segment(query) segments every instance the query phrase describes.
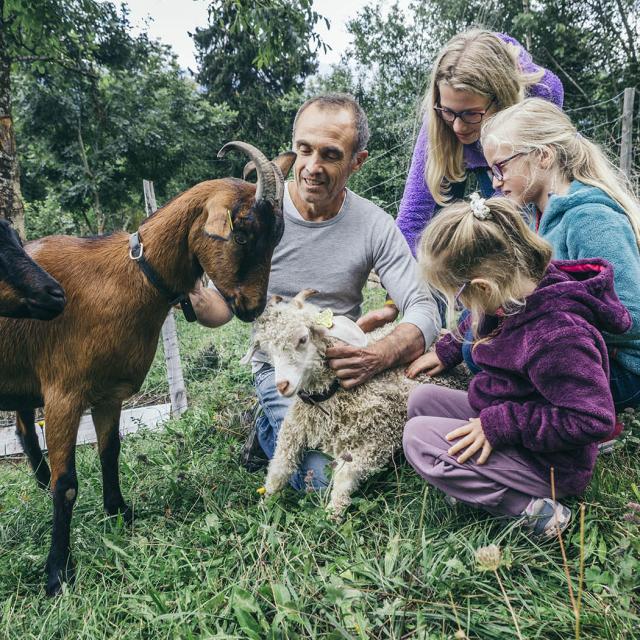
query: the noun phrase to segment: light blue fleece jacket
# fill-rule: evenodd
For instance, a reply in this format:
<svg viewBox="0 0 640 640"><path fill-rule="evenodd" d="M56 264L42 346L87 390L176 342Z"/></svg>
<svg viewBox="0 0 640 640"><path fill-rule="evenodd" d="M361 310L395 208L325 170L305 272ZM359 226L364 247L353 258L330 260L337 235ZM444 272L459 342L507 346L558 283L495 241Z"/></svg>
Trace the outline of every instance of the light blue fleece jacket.
<svg viewBox="0 0 640 640"><path fill-rule="evenodd" d="M604 334L605 342L615 354L615 358L622 366L640 375L640 254L634 232L627 216L621 206L601 189L573 180L566 195L552 195L541 217L538 233L552 245L555 260L576 260L599 257L607 260L613 265L615 289L620 300L629 311L634 324L628 333L620 335Z"/></svg>

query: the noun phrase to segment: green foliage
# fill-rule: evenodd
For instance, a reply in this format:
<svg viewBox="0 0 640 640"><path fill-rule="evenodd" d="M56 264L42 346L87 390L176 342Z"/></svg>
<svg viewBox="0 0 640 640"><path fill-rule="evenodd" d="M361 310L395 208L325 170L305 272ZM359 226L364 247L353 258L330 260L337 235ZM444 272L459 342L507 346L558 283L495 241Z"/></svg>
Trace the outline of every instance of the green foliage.
<svg viewBox="0 0 640 640"><path fill-rule="evenodd" d="M353 41L339 64L325 77L310 83L310 93L328 89L352 92L361 101L371 121L370 159L349 184L353 189L380 204L392 214L397 212L408 168L412 146L422 120L420 105L437 51L456 33L478 25L511 35L529 48L534 60L559 75L565 87L565 105L581 131L601 142L615 155L619 150L621 131L621 92L625 87L638 85L638 43L640 39L640 13L634 0L555 3L549 0L532 3L527 11L520 0L429 0L425 2L412 2L404 12L396 3L386 11L379 1L365 7L347 25ZM636 132L640 131L640 119L636 117Z"/></svg>
<svg viewBox="0 0 640 640"><path fill-rule="evenodd" d="M25 65L37 73L44 74L54 66L61 66L79 73L92 73L96 63L122 64L121 54L132 42L127 32L128 24L125 13L119 14L114 3L94 0L39 0L35 2L28 0L3 0L5 21L2 25L7 47L6 53L13 62Z"/></svg>
<svg viewBox="0 0 640 640"><path fill-rule="evenodd" d="M319 17L309 2L220 2L211 4L212 25L194 34L202 62L200 76L207 93L180 71L169 49L143 35L132 37L126 7L119 13L112 2L95 3L91 0L48 0L37 10L34 4L11 0L7 9L15 21L26 26L12 32L11 48L17 65L15 107L22 173L22 191L39 219L28 224L30 234L50 233L65 228L76 234L97 233L136 226L142 215L141 180L153 180L160 203L202 180L239 172L240 160L233 164L216 162L215 152L229 139L246 139L273 154L288 146L291 122L299 101L303 79L315 69L316 48L323 46L313 28ZM65 221L53 219L46 225L44 213L58 211Z"/></svg>
<svg viewBox="0 0 640 640"><path fill-rule="evenodd" d="M199 69L198 80L205 88L209 100L214 103L224 103L239 114L234 130L234 136L257 145L268 154L273 155L289 144L293 117L298 106L304 79L316 70L316 52L325 47L313 27L322 17L315 11L311 0L214 0L209 7L209 26L197 29L193 36L198 54Z"/></svg>
<svg viewBox="0 0 640 640"><path fill-rule="evenodd" d="M22 146L23 183L25 196L29 201L55 194L60 204L78 223L76 232L102 232L137 225L143 212L141 189L143 179L154 180L157 197L162 202L195 183L216 176L221 171L214 155L224 142L223 131L236 115L225 106L214 106L202 97L193 81L183 77L173 58L163 47L145 40L124 68L103 67L97 77L87 77L61 70L43 77L25 74L18 80L16 105L19 138Z"/></svg>
<svg viewBox="0 0 640 640"><path fill-rule="evenodd" d="M121 471L124 493L137 514L132 528L103 516L99 462L93 447L78 448L79 498L74 512L72 541L78 568L78 584L55 601L43 597L43 571L51 520L51 498L37 487L24 461L0 464L0 637L81 639L268 638L414 638L449 640L460 626L471 639L502 640L515 637L512 621L492 573L476 571L474 550L495 542L503 550L502 580L525 638L573 638L574 621L558 544L534 541L510 522L501 522L463 506L452 508L403 461L372 478L359 490L344 522L336 525L325 516L323 495L286 492L265 502L255 491L264 481L264 473L248 474L237 465L236 454L244 433L237 414L252 405L249 371L237 364L246 347L249 327L235 321L215 332L179 321L183 358L195 361L206 345L215 345L218 364L205 375L187 379L191 409L179 420L171 421L162 432L140 433L123 440ZM640 502L640 422L635 414L625 414L627 430L623 446L599 462L592 485L586 496L585 571L581 639L586 640L633 638L640 621L637 575L640 570L640 538L638 524L624 519L628 501ZM569 566L576 593L579 563L579 526L576 518L565 535ZM568 504L577 512L577 500Z"/></svg>

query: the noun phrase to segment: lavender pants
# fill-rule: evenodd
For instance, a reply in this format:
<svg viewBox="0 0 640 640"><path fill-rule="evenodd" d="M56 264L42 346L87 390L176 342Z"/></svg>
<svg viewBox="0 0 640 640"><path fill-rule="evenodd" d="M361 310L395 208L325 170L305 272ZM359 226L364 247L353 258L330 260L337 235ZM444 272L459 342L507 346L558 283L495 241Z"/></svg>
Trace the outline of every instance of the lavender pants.
<svg viewBox="0 0 640 640"><path fill-rule="evenodd" d="M408 407L409 420L405 427L403 438L404 451L408 461L424 479L447 494L472 506L484 509L495 515L516 516L522 514L532 498L551 497L550 479L541 478L535 470L523 451L510 447L493 450L487 461L482 466L475 463L480 452L462 465L446 453L453 443L446 440L445 435L463 425L478 414L469 405L467 393L431 384L425 384L415 389L409 398Z"/></svg>

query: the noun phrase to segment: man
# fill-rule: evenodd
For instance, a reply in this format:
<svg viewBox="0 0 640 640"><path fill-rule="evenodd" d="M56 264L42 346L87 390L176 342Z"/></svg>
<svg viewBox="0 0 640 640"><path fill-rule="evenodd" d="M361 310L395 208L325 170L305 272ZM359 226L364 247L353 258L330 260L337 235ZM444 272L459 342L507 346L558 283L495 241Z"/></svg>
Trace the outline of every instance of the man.
<svg viewBox="0 0 640 640"><path fill-rule="evenodd" d="M427 287L419 282L415 263L408 246L391 217L377 206L346 188L349 177L360 170L368 156L366 149L369 133L366 115L354 98L345 94L325 94L310 99L301 106L295 118L293 128L293 149L297 154L292 181L286 184L283 205L285 232L273 255L268 294L290 298L306 287L321 292L313 298L313 303L355 320L360 316L363 288L372 269L376 270L383 284L403 314L403 318L391 334L373 345L363 348L341 345L328 349L326 356L343 388L351 389L387 368L412 361L425 352L439 334L440 320L436 305ZM275 387L274 372L265 354L258 352L252 362L257 396L263 412L258 418L243 450L242 460L247 468L256 467L256 455L273 456L280 426L292 400L279 395ZM310 484L317 488L327 485L325 467L328 459L318 452L310 452L290 483L300 491Z"/></svg>

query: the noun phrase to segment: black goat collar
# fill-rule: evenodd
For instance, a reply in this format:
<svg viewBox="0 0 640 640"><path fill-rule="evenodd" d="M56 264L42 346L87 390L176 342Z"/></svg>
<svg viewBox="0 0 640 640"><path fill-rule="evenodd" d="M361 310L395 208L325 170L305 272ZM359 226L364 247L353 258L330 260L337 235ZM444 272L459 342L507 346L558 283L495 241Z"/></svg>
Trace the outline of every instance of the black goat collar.
<svg viewBox="0 0 640 640"><path fill-rule="evenodd" d="M144 246L138 230L129 237L129 257L138 264L139 267L151 284L168 300L170 305L180 304L182 310L186 320L190 322L197 320L196 315L188 295L172 292L159 275L148 262L144 256Z"/></svg>
<svg viewBox="0 0 640 640"><path fill-rule="evenodd" d="M329 387L324 391L320 393L310 393L303 390L299 391L297 395L301 400L307 404L317 406L325 413L328 415L328 412L319 404L331 398L340 388L340 382L338 378L335 378Z"/></svg>

